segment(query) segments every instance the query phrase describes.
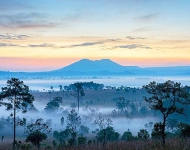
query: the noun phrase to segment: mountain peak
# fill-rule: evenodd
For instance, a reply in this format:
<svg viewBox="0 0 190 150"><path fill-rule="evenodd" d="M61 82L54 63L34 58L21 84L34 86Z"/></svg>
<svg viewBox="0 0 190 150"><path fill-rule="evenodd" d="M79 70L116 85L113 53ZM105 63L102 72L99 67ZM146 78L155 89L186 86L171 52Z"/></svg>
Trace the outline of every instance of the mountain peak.
<svg viewBox="0 0 190 150"><path fill-rule="evenodd" d="M122 67L121 65L116 63L109 59L92 60L87 59L83 59L81 60L80 60L74 63L59 70L56 71L74 71L83 72L87 72L91 71L92 72L103 71L116 72L120 72L125 70L123 65Z"/></svg>
<svg viewBox="0 0 190 150"><path fill-rule="evenodd" d="M114 61L109 60L111 59L106 59L94 60L86 59L82 59L76 62L112 62ZM114 62L114 63L115 63L116 62Z"/></svg>

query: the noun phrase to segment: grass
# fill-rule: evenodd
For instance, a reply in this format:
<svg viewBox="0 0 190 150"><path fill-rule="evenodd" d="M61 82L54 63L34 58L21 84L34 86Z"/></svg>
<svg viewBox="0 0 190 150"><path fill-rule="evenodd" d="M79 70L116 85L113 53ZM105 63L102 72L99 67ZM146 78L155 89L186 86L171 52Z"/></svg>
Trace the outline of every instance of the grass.
<svg viewBox="0 0 190 150"><path fill-rule="evenodd" d="M67 146L58 146L55 148L54 149L51 141L46 141L43 145L42 143L41 150L189 150L190 150L190 139L185 140L183 139L167 139L166 141L166 145L164 148L162 145L160 142L160 141L151 140L145 141L137 141L121 142L123 141L115 142L111 142L106 144L106 146L103 146L101 143L88 145L76 146L71 147ZM11 150L11 141L5 141L0 143L0 150ZM36 150L38 149L34 146L32 146L30 150ZM49 145L49 149L48 148Z"/></svg>

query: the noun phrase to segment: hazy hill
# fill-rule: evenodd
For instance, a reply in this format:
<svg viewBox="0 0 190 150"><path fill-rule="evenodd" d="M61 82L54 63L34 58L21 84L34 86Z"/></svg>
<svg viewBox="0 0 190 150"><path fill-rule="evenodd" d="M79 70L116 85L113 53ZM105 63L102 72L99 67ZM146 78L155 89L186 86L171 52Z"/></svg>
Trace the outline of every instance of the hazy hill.
<svg viewBox="0 0 190 150"><path fill-rule="evenodd" d="M129 71L131 69L140 69L139 67L133 66L126 67L118 64L108 59L97 60L93 61L88 59L83 59L81 60L76 62L70 65L65 67L58 70L56 71L58 72L71 71L88 72L106 71L113 72L120 72Z"/></svg>
<svg viewBox="0 0 190 150"><path fill-rule="evenodd" d="M76 62L60 69L47 72L34 72L30 73L24 72L10 72L0 71L0 78L14 77L33 78L44 78L72 76L77 76L75 77L82 76L89 76L93 77L98 76L138 76L142 75L147 76L190 76L190 66L167 67L155 67L143 68L136 66L123 66L112 61L108 59L97 60L93 61L88 59L83 59L81 60Z"/></svg>

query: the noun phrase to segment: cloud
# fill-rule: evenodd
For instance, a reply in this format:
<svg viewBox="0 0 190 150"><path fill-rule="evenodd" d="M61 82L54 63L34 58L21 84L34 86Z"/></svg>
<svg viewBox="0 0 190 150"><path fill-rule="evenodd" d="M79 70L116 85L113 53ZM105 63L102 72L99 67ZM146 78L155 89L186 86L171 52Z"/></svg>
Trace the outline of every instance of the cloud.
<svg viewBox="0 0 190 150"><path fill-rule="evenodd" d="M6 14L0 15L0 26L6 28L45 28L54 27L55 25L55 24L45 21L47 20L47 16L46 14L38 13L19 13L17 14Z"/></svg>
<svg viewBox="0 0 190 150"><path fill-rule="evenodd" d="M67 48L80 47L92 46L97 45L103 44L105 42L88 42L80 44L69 45L71 46L60 47L63 48Z"/></svg>
<svg viewBox="0 0 190 150"><path fill-rule="evenodd" d="M146 39L147 38L137 37L127 36L126 38L130 40L142 39Z"/></svg>
<svg viewBox="0 0 190 150"><path fill-rule="evenodd" d="M30 47L37 48L42 47L48 47L55 48L57 47L53 44L44 43L42 44L31 44L27 46Z"/></svg>
<svg viewBox="0 0 190 150"><path fill-rule="evenodd" d="M152 29L152 27L140 27L135 29L131 32L140 32L151 31Z"/></svg>
<svg viewBox="0 0 190 150"><path fill-rule="evenodd" d="M21 45L15 44L4 43L0 43L0 47L19 47Z"/></svg>
<svg viewBox="0 0 190 150"><path fill-rule="evenodd" d="M80 47L91 46L96 45L103 44L103 42L85 42L87 43L78 44L67 46L59 46L52 44L45 43L39 44L34 44L24 45L14 44L4 43L0 43L0 47L25 47L38 48L42 47L55 48L67 48Z"/></svg>
<svg viewBox="0 0 190 150"><path fill-rule="evenodd" d="M3 11L7 11L11 12L9 11L22 10L27 10L28 12L29 9L33 9L33 7L28 5L28 4L23 1L19 1L7 0L0 0L0 4L1 4L0 6L0 10Z"/></svg>
<svg viewBox="0 0 190 150"><path fill-rule="evenodd" d="M146 22L152 21L157 18L158 14L156 13L152 13L154 14L150 14L137 17L133 18L137 21L144 22Z"/></svg>
<svg viewBox="0 0 190 150"><path fill-rule="evenodd" d="M118 38L119 39L108 39L104 41L106 42L116 42L122 40Z"/></svg>
<svg viewBox="0 0 190 150"><path fill-rule="evenodd" d="M57 46L56 46L53 44L44 43L42 44L34 44L24 45L16 44L4 43L0 43L0 47L19 47L24 48L28 47L35 48L45 47L54 48L61 48Z"/></svg>
<svg viewBox="0 0 190 150"><path fill-rule="evenodd" d="M114 49L118 48L129 49L134 49L138 48L147 49L153 49L151 47L139 44L129 44L131 45L126 45L116 46L112 48Z"/></svg>
<svg viewBox="0 0 190 150"><path fill-rule="evenodd" d="M17 34L6 33L4 34L0 34L0 40L20 40L27 39L33 37L35 37L31 35L27 35L21 34L17 35Z"/></svg>

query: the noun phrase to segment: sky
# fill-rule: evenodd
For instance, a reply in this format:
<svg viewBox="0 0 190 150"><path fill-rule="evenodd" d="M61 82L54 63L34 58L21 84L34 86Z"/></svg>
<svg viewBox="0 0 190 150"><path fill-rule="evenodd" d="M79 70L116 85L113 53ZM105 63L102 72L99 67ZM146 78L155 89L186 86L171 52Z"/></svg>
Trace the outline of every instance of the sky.
<svg viewBox="0 0 190 150"><path fill-rule="evenodd" d="M142 67L163 66L185 66L190 65L190 1L188 0L38 0L34 1L30 0L0 0L0 70L5 71L45 71L58 69L84 58L93 60L110 59L124 66L138 66Z"/></svg>

